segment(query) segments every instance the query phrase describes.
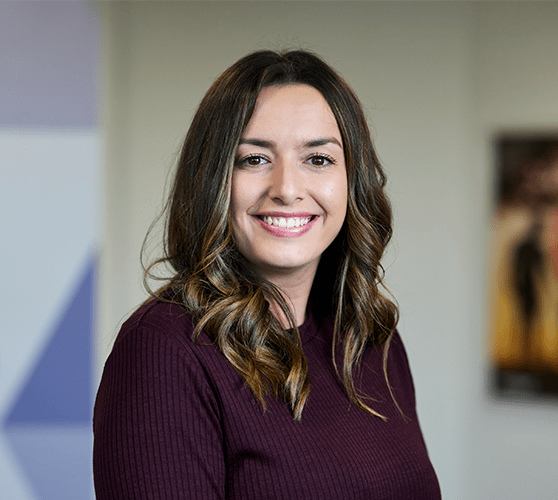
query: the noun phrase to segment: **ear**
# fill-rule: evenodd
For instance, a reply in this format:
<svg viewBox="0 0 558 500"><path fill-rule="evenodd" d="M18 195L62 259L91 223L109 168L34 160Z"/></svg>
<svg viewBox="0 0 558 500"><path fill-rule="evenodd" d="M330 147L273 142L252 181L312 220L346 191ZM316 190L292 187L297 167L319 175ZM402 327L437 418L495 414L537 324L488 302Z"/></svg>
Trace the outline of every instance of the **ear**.
<svg viewBox="0 0 558 500"><path fill-rule="evenodd" d="M553 266L554 272L558 278L558 210L555 211L550 220L549 231L549 248Z"/></svg>

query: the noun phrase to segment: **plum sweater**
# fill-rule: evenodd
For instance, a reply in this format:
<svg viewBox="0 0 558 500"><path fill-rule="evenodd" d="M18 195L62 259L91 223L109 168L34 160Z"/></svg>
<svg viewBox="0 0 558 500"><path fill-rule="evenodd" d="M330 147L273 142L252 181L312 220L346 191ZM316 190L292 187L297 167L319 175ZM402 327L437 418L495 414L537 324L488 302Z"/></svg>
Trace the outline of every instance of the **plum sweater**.
<svg viewBox="0 0 558 500"><path fill-rule="evenodd" d="M369 405L388 418L386 422L352 406L335 372L331 358L332 322L324 319L320 324L311 316L300 328L304 352L308 361L311 390L300 422L295 421L285 403L270 397L265 412L233 367L203 334L199 339L209 345L199 345L192 342L193 320L180 306L153 301L137 310L122 327L105 367L96 402L94 417L94 475L97 500L152 499L213 499L396 500L436 500L440 498L439 485L425 447L415 412L414 388L404 348L397 333L392 342L388 360L388 375L395 397L408 419L402 417L391 400L382 369L382 348L369 347L355 375L356 387L374 399Z"/></svg>

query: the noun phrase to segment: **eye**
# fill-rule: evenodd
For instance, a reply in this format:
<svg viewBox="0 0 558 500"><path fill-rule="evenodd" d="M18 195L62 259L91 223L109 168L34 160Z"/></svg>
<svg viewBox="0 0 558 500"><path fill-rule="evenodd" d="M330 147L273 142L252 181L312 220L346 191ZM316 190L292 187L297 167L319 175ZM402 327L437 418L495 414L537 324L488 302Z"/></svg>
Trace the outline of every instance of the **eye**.
<svg viewBox="0 0 558 500"><path fill-rule="evenodd" d="M335 159L328 155L320 153L316 153L311 155L306 161L312 165L318 167L323 167L329 165L335 164L336 163Z"/></svg>
<svg viewBox="0 0 558 500"><path fill-rule="evenodd" d="M267 163L270 161L265 157L261 155L249 155L244 157L237 161L237 165L241 166L254 167Z"/></svg>

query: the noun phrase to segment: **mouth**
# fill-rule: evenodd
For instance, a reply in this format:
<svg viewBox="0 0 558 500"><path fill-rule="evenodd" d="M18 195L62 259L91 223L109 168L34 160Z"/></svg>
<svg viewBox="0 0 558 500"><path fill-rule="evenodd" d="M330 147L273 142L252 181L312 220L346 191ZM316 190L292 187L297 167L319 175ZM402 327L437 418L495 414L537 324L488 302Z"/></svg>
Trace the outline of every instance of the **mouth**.
<svg viewBox="0 0 558 500"><path fill-rule="evenodd" d="M300 228L305 226L317 217L316 215L308 215L301 217L297 216L293 217L273 216L265 215L258 215L257 217L267 225L285 229Z"/></svg>

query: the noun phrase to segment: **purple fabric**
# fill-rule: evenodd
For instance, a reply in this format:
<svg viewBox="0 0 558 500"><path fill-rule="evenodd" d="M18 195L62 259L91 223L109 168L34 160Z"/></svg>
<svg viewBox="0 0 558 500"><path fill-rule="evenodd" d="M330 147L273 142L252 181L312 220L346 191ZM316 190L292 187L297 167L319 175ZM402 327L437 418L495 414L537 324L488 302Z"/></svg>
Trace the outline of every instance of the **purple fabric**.
<svg viewBox="0 0 558 500"><path fill-rule="evenodd" d="M300 329L312 387L301 421L295 422L285 404L270 397L265 413L232 365L213 345L195 345L191 340L192 320L179 306L152 301L138 310L124 325L106 364L96 403L94 421L94 471L97 500L122 499L298 499L310 500L347 499L435 500L440 498L439 484L427 453L416 416L413 384L404 348L397 334L391 345L388 366L389 379L398 402L410 421L403 419L391 399L382 371L382 350L370 347L354 377L359 388L374 399L369 405L389 418L387 423L351 406L332 365L331 354L332 322L326 320L320 326L311 316Z"/></svg>

